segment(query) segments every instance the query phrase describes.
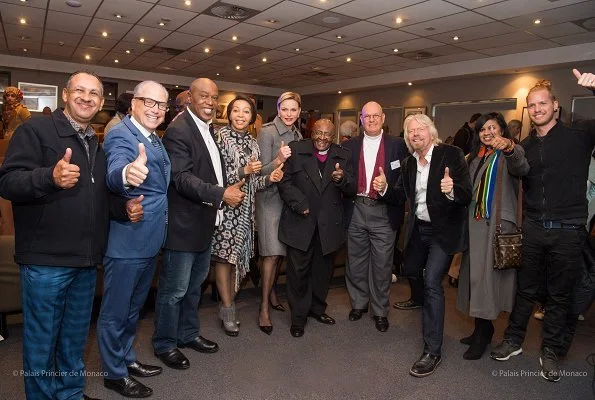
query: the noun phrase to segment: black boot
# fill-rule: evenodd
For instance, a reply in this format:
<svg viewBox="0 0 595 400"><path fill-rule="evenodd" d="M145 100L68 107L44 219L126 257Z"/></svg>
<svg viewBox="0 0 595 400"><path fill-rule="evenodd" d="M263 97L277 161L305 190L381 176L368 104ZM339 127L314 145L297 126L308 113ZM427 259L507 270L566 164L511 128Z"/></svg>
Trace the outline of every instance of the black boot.
<svg viewBox="0 0 595 400"><path fill-rule="evenodd" d="M487 347L491 342L493 336L494 330L493 324L491 320L476 318L477 328L477 334L474 338L468 350L464 353L463 358L467 360L475 360L480 359L483 355Z"/></svg>
<svg viewBox="0 0 595 400"><path fill-rule="evenodd" d="M474 330L470 336L467 336L460 339L460 343L467 345L471 345L474 339L477 335L479 330L478 325L479 323L477 318L474 318Z"/></svg>

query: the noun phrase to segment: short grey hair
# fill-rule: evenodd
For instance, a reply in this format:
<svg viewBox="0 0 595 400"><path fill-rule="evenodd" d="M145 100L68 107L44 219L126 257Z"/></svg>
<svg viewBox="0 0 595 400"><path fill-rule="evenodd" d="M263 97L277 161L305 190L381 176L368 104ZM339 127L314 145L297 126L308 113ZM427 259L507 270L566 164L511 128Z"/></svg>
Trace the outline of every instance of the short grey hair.
<svg viewBox="0 0 595 400"><path fill-rule="evenodd" d="M403 125L404 135L404 139L409 152L413 154L414 151L411 146L408 135L408 126L410 122L414 120L423 126L427 127L430 134L431 134L433 143L436 145L443 141L439 138L438 132L433 122L427 115L423 114L412 114L407 116L405 120Z"/></svg>
<svg viewBox="0 0 595 400"><path fill-rule="evenodd" d="M348 120L341 124L339 131L341 136L351 137L355 135L358 132L359 128L357 124L354 121Z"/></svg>
<svg viewBox="0 0 595 400"><path fill-rule="evenodd" d="M150 80L145 80L147 81L143 81L136 85L134 89L133 96L136 97L142 92L145 87L145 86L153 84L157 85L162 90L166 93L167 98L169 101L169 94L166 88L158 82Z"/></svg>

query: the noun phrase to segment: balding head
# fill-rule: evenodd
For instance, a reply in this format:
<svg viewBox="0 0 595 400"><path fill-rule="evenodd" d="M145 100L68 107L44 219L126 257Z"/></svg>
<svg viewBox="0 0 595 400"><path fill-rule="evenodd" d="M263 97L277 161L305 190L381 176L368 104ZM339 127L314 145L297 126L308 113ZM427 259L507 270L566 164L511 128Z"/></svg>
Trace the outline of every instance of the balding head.
<svg viewBox="0 0 595 400"><path fill-rule="evenodd" d="M312 128L312 133L311 135L314 146L318 151L324 151L328 149L331 145L333 141L335 134L335 128L333 123L328 119L318 119L314 124Z"/></svg>
<svg viewBox="0 0 595 400"><path fill-rule="evenodd" d="M190 90L190 99L191 101L190 108L193 113L204 122L210 122L215 116L216 109L218 105L218 88L215 82L207 78L198 78L191 83Z"/></svg>
<svg viewBox="0 0 595 400"><path fill-rule="evenodd" d="M185 90L177 95L176 98L175 102L176 112L182 111L183 108L191 103L190 95L190 91L189 90Z"/></svg>
<svg viewBox="0 0 595 400"><path fill-rule="evenodd" d="M372 136L379 136L382 132L382 127L384 123L385 116L379 103L372 101L365 104L362 109L361 116L361 121L367 135Z"/></svg>

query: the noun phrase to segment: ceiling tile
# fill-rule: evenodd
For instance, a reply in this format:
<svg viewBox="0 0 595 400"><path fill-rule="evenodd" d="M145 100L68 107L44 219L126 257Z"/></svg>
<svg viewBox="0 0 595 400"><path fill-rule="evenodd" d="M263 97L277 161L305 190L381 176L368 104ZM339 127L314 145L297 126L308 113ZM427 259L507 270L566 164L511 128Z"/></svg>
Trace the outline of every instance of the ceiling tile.
<svg viewBox="0 0 595 400"><path fill-rule="evenodd" d="M252 40L272 32L274 29L266 28L261 26L245 23L239 23L219 33L213 37L217 39L229 41L235 43L245 43ZM235 41L231 38L234 36L238 37Z"/></svg>
<svg viewBox="0 0 595 400"><path fill-rule="evenodd" d="M267 50L260 47L244 44L239 45L234 47L217 54L217 56L228 57L232 58L236 62L240 61L249 60L250 58L260 54Z"/></svg>
<svg viewBox="0 0 595 400"><path fill-rule="evenodd" d="M452 37L456 35L460 38L456 43L460 43L481 38L495 36L508 33L515 32L517 29L501 22L492 22L490 23L471 27L445 33L436 34L428 37L430 39L440 41L449 44L453 43Z"/></svg>
<svg viewBox="0 0 595 400"><path fill-rule="evenodd" d="M91 20L91 17L69 14L53 11L48 11L45 28L58 31L81 34L84 33Z"/></svg>
<svg viewBox="0 0 595 400"><path fill-rule="evenodd" d="M585 0L557 0L553 1L547 0L539 0L523 1L507 0L498 3L475 9L474 11L495 19L501 20L527 14L533 14L546 10L560 7L571 4L583 2Z"/></svg>
<svg viewBox="0 0 595 400"><path fill-rule="evenodd" d="M508 34L494 36L466 42L458 43L457 46L467 49L479 51L482 49L497 47L519 43L537 41L535 40L541 39L537 36L527 32L516 32Z"/></svg>
<svg viewBox="0 0 595 400"><path fill-rule="evenodd" d="M117 40L107 39L88 35L83 37L78 46L79 49L88 48L95 50L110 51L118 42Z"/></svg>
<svg viewBox="0 0 595 400"><path fill-rule="evenodd" d="M71 60L73 62L85 64L96 64L108 53L107 49L101 50L96 50L85 48L78 47L73 54ZM85 55L89 55L91 57L90 60L86 60Z"/></svg>
<svg viewBox="0 0 595 400"><path fill-rule="evenodd" d="M595 31L591 31L593 32L588 32L574 35L552 38L551 41L567 46L568 45L582 44L584 43L595 42Z"/></svg>
<svg viewBox="0 0 595 400"><path fill-rule="evenodd" d="M145 70L153 69L164 61L150 56L143 56L145 55L138 57L127 65L134 68L134 69Z"/></svg>
<svg viewBox="0 0 595 400"><path fill-rule="evenodd" d="M363 50L356 52L347 54L346 56L342 56L339 58L334 58L338 61L345 61L345 59L348 55L352 59L351 63L361 60L370 60L387 57L385 53L372 50Z"/></svg>
<svg viewBox="0 0 595 400"><path fill-rule="evenodd" d="M495 3L501 2L504 0L448 0L449 2L468 9L474 9L480 7L481 7ZM556 1L558 0L553 0Z"/></svg>
<svg viewBox="0 0 595 400"><path fill-rule="evenodd" d="M400 62L404 62L406 60L401 58L396 55L391 56L386 56L382 58L379 58L371 60L355 60L356 64L365 66L370 67L381 67L387 65L393 65Z"/></svg>
<svg viewBox="0 0 595 400"><path fill-rule="evenodd" d="M141 37L146 40L142 43L146 45L154 45L158 43L168 35L169 31L144 26L136 25L121 39L129 42L140 42Z"/></svg>
<svg viewBox="0 0 595 400"><path fill-rule="evenodd" d="M92 16L94 15L98 7L102 0L88 0L80 1L80 7L72 7L67 5L66 1L62 0L50 0L48 8L50 10L79 15Z"/></svg>
<svg viewBox="0 0 595 400"><path fill-rule="evenodd" d="M387 13L371 19L370 22L378 23L387 26L395 28L401 28L405 26L411 25L430 20L465 11L465 9L446 2L441 0L430 0L407 7L401 8L395 12ZM403 21L399 24L396 23L396 17L400 17Z"/></svg>
<svg viewBox="0 0 595 400"><path fill-rule="evenodd" d="M246 22L270 28L278 29L322 12L322 10L317 8L312 7L290 1L283 1L245 21ZM277 22L273 23L269 22L269 20L274 20Z"/></svg>
<svg viewBox="0 0 595 400"><path fill-rule="evenodd" d="M399 64L390 64L392 65L381 66L380 65L379 70L386 72L395 72L410 69L410 67L408 66L403 65Z"/></svg>
<svg viewBox="0 0 595 400"><path fill-rule="evenodd" d="M487 55L491 56L495 56L507 54L512 54L530 51L532 51L550 48L559 46L557 44L551 41L543 39L530 42L523 42L505 46L501 46L492 48L485 50L481 50L480 52Z"/></svg>
<svg viewBox="0 0 595 400"><path fill-rule="evenodd" d="M289 45L282 46L277 49L291 52L296 48L300 48L302 52L308 53L308 52L335 45L335 42L330 41L317 38L313 37L310 37L305 39L294 42Z"/></svg>
<svg viewBox="0 0 595 400"><path fill-rule="evenodd" d="M29 7L46 9L47 8L48 0L29 0L25 3L24 3L20 0L2 0L3 3L7 3L12 4Z"/></svg>
<svg viewBox="0 0 595 400"><path fill-rule="evenodd" d="M583 3L566 6L515 17L502 21L505 23L521 28L527 28L531 29L536 28L541 28L550 25L593 17L595 17L595 1L588 1ZM534 20L538 17L541 21L539 25L535 25Z"/></svg>
<svg viewBox="0 0 595 400"><path fill-rule="evenodd" d="M281 0L249 0L249 5L246 0L221 0L226 3L232 4L249 8L255 10L261 11L281 2Z"/></svg>
<svg viewBox="0 0 595 400"><path fill-rule="evenodd" d="M468 11L432 20L413 25L406 26L401 28L404 31L421 36L428 36L440 33L447 32L479 25L484 25L493 22L493 20L482 15L469 11Z"/></svg>
<svg viewBox="0 0 595 400"><path fill-rule="evenodd" d="M199 36L210 37L232 26L237 24L237 22L207 15L199 15L180 28L179 31L183 33L198 35Z"/></svg>
<svg viewBox="0 0 595 400"><path fill-rule="evenodd" d="M353 0L323 0L325 1L317 0L292 0L295 2L304 4L319 8L328 10L349 2Z"/></svg>
<svg viewBox="0 0 595 400"><path fill-rule="evenodd" d="M137 57L136 55L131 55L115 51L111 51L101 60L101 64L106 65L117 67L121 67L129 63ZM115 63L116 58L118 61L118 63Z"/></svg>
<svg viewBox="0 0 595 400"><path fill-rule="evenodd" d="M95 15L96 18L100 18L117 21L125 23L135 23L145 14L146 14L153 5L144 1L130 0L123 1L121 0L104 0ZM117 14L122 15L121 19L116 18Z"/></svg>
<svg viewBox="0 0 595 400"><path fill-rule="evenodd" d="M277 65L281 65L289 67L293 67L306 66L317 63L316 62L320 60L317 58L305 55L296 56L276 61L274 64Z"/></svg>
<svg viewBox="0 0 595 400"><path fill-rule="evenodd" d="M160 0L159 3L161 5L180 9L194 12L199 13L205 10L215 3L216 3L220 0L192 0L190 6L186 5L184 0ZM230 1L226 1L227 3L231 3Z"/></svg>
<svg viewBox="0 0 595 400"><path fill-rule="evenodd" d="M359 21L352 24L336 29L331 30L317 35L317 37L338 42L342 42L349 41L389 30L390 28L365 21ZM337 38L337 35L341 35L342 39Z"/></svg>
<svg viewBox="0 0 595 400"><path fill-rule="evenodd" d="M43 35L43 29L36 27L29 26L25 25L21 25L5 24L5 28L8 41L28 41L41 42ZM64 35L63 31L61 34Z"/></svg>
<svg viewBox="0 0 595 400"><path fill-rule="evenodd" d="M109 38L119 40L121 39L132 29L133 25L131 24L125 23L109 20L104 19L94 18L91 23L87 29L86 34L89 35L103 37L102 32L107 32Z"/></svg>
<svg viewBox="0 0 595 400"><path fill-rule="evenodd" d="M321 59L315 62L315 66L319 66L323 68L324 69L331 69L335 67L341 66L344 64L344 60L340 61L337 61L333 59ZM357 62L357 59L356 61L353 62Z"/></svg>
<svg viewBox="0 0 595 400"><path fill-rule="evenodd" d="M295 56L295 54L288 52L276 50L271 50L269 49L261 53L249 58L249 60L257 61L261 61L262 57L266 57L269 63L288 58Z"/></svg>
<svg viewBox="0 0 595 400"><path fill-rule="evenodd" d="M209 50L208 54L213 55L234 47L238 44L234 43L210 38L188 50L198 52L203 52L207 47Z"/></svg>
<svg viewBox="0 0 595 400"><path fill-rule="evenodd" d="M362 50L361 48L347 44L335 44L335 45L314 51L308 53L308 55L320 58L332 58L357 52Z"/></svg>
<svg viewBox="0 0 595 400"><path fill-rule="evenodd" d="M198 15L197 13L193 12L170 7L165 7L161 5L157 5L148 12L138 23L138 24L150 27L172 31L177 29ZM159 25L160 22L165 22L164 26Z"/></svg>
<svg viewBox="0 0 595 400"><path fill-rule="evenodd" d="M281 29L284 31L301 34L306 35L314 35L329 31L331 29L326 27L312 24L304 22L298 22L291 25L287 26Z"/></svg>
<svg viewBox="0 0 595 400"><path fill-rule="evenodd" d="M398 30L390 30L385 32L384 32L373 35L367 37L354 40L347 42L350 44L365 48L376 48L381 46L388 45L405 41L412 40L418 38L418 36L405 32Z"/></svg>
<svg viewBox="0 0 595 400"><path fill-rule="evenodd" d="M8 40L8 48L12 51L22 51L23 47L27 49L29 53L34 52L40 53L41 45L41 41L23 40Z"/></svg>
<svg viewBox="0 0 595 400"><path fill-rule="evenodd" d="M2 19L4 24L11 24L20 25L20 18L26 18L26 26L42 28L44 27L45 14L45 10L37 8L13 4L5 4L1 3L1 9Z"/></svg>
<svg viewBox="0 0 595 400"><path fill-rule="evenodd" d="M268 48L276 48L294 42L301 40L306 36L293 33L281 31L275 31L252 41L248 44Z"/></svg>
<svg viewBox="0 0 595 400"><path fill-rule="evenodd" d="M472 52L460 52L456 54L443 55L442 56L425 59L424 58L424 62L435 65L465 61L483 58L487 57L483 54Z"/></svg>
<svg viewBox="0 0 595 400"><path fill-rule="evenodd" d="M336 13L329 11L325 11L320 13L306 19L303 22L325 27L331 29L337 29L354 23L359 21L359 19L345 15Z"/></svg>
<svg viewBox="0 0 595 400"><path fill-rule="evenodd" d="M139 56L153 46L149 44L145 45L138 42L133 42L119 41L116 47L112 50L114 51L126 53L126 50L130 50L131 54L135 56Z"/></svg>
<svg viewBox="0 0 595 400"><path fill-rule="evenodd" d="M544 38L550 38L578 34L588 32L585 28L580 27L576 24L569 22L565 22L560 24L545 26L535 26L534 28L528 29L528 31L537 35Z"/></svg>
<svg viewBox="0 0 595 400"><path fill-rule="evenodd" d="M442 45L442 43L432 40L425 38L416 39L407 41L394 44L390 46L385 46L377 48L378 51L383 51L389 53L393 53L393 49L397 48L399 54L405 53L411 51L421 50L429 48L436 47Z"/></svg>
<svg viewBox="0 0 595 400"><path fill-rule="evenodd" d="M77 47L83 35L79 35L71 34L65 35L64 32L54 31L50 30L46 30L44 34L44 47L47 45L54 45L59 46L60 41L66 46Z"/></svg>
<svg viewBox="0 0 595 400"><path fill-rule="evenodd" d="M372 1L368 0L355 0L349 3L333 9L334 12L341 13L347 15L356 16L362 19L367 19L376 16L408 6L418 3L423 0L376 0Z"/></svg>
<svg viewBox="0 0 595 400"><path fill-rule="evenodd" d="M173 32L168 36L158 43L158 46L172 48L182 50L186 50L195 46L204 41L206 38L198 36L186 34L185 33Z"/></svg>
<svg viewBox="0 0 595 400"><path fill-rule="evenodd" d="M172 61L176 61L188 63L186 64L190 65L196 63L209 57L211 56L203 52L184 51L186 52L181 53L173 58L172 57Z"/></svg>
<svg viewBox="0 0 595 400"><path fill-rule="evenodd" d="M45 44L44 42L43 48L41 54L42 57L45 56L62 57L60 58L69 60L75 50L75 47L66 45L62 46L55 44Z"/></svg>

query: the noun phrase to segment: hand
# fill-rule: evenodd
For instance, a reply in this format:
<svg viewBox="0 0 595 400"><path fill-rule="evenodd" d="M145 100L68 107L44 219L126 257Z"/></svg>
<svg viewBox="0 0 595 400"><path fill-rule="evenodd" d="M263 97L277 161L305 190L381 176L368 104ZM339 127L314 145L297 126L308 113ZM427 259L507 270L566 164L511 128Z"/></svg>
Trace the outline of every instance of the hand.
<svg viewBox="0 0 595 400"><path fill-rule="evenodd" d="M223 201L228 205L235 208L244 200L245 194L241 189L245 182L245 179L242 180L233 185L226 187L223 197Z"/></svg>
<svg viewBox="0 0 595 400"><path fill-rule="evenodd" d="M284 163L281 163L276 169L272 171L269 178L270 182L277 183L275 182L280 182L282 179L284 174L282 170Z"/></svg>
<svg viewBox="0 0 595 400"><path fill-rule="evenodd" d="M510 139L499 136L497 136L493 138L489 144L491 146L496 150L505 150L509 148L513 148L514 146L514 142Z"/></svg>
<svg viewBox="0 0 595 400"><path fill-rule="evenodd" d="M332 178L333 182L337 183L341 182L344 176L344 172L341 168L339 163L336 163L335 165L335 169L332 173L331 176L331 180Z"/></svg>
<svg viewBox="0 0 595 400"><path fill-rule="evenodd" d="M444 176L440 183L442 193L448 194L452 192L454 185L453 181L449 174L449 169L447 166L445 169Z"/></svg>
<svg viewBox="0 0 595 400"><path fill-rule="evenodd" d="M284 163L291 155L291 151L290 147L284 144L284 141L281 141L281 146L278 152L278 157L281 163Z"/></svg>
<svg viewBox="0 0 595 400"><path fill-rule="evenodd" d="M577 79L578 81L577 83L582 86L592 90L595 90L595 74L591 73L582 73L576 69L573 69L573 73Z"/></svg>
<svg viewBox="0 0 595 400"><path fill-rule="evenodd" d="M126 180L130 185L137 187L143 183L147 176L149 172L148 168L146 167L147 159L144 144L140 143L138 145L138 156L135 161L127 165L125 174Z"/></svg>
<svg viewBox="0 0 595 400"><path fill-rule="evenodd" d="M54 184L59 187L63 189L69 189L75 186L78 181L80 174L80 169L78 165L70 163L72 152L71 148L67 148L63 158L58 161L53 170L53 176Z"/></svg>
<svg viewBox="0 0 595 400"><path fill-rule="evenodd" d="M246 175L255 174L259 173L262 168L262 164L261 161L257 160L251 160L244 168L244 174Z"/></svg>
<svg viewBox="0 0 595 400"><path fill-rule="evenodd" d="M144 213L142 203L145 197L141 194L138 198L131 199L126 202L126 211L130 222L135 223L141 221Z"/></svg>
<svg viewBox="0 0 595 400"><path fill-rule="evenodd" d="M375 177L372 183L372 185L373 189L379 193L382 193L385 189L387 185L387 180L382 168L383 167L379 167L379 175Z"/></svg>

